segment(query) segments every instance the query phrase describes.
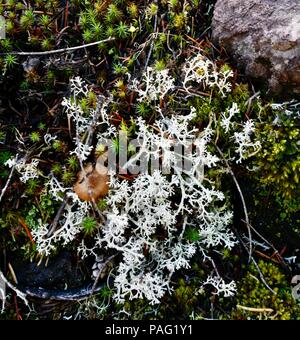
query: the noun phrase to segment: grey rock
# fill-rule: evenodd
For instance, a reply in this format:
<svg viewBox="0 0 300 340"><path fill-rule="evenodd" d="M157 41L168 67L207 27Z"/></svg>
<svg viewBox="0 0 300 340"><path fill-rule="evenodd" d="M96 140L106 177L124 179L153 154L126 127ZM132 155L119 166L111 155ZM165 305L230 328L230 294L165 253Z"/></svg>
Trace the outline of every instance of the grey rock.
<svg viewBox="0 0 300 340"><path fill-rule="evenodd" d="M290 95L300 95L300 0L218 0L216 4L212 25L213 37L214 41L225 48L237 62L238 66L242 67L248 76L266 81L270 90L273 94Z"/></svg>

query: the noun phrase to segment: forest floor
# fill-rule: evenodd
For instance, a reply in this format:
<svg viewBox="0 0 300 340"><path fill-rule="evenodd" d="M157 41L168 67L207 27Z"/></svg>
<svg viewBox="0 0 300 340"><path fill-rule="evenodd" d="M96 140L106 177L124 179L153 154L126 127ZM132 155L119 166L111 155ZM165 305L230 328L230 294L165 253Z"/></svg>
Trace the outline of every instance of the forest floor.
<svg viewBox="0 0 300 340"><path fill-rule="evenodd" d="M167 314L170 319L300 319L300 306L291 280L299 273L300 218L299 207L300 148L299 143L300 105L295 98L271 98L264 84L254 82L244 76L224 50L211 42L210 26L214 1L178 1L70 0L30 1L0 0L0 13L6 20L6 38L0 41L0 257L0 292L4 299L0 319L165 319ZM108 195L85 202L73 196L79 173L88 162L96 165L104 150L98 136L109 132L90 119L89 113L98 111L100 98L104 98L105 122L112 130L120 129L132 138L138 136L143 127L165 138L163 127L159 130L161 116L168 122L179 115L187 116L193 107L194 115L186 127L182 121L173 121L184 131L199 130L205 149L205 192L214 197L209 199L196 188L184 201L186 212L178 213L183 190L176 187L174 195L164 193L170 199L156 219L170 211L176 218L168 217L148 235L139 229L154 217L145 217L147 205L164 203L165 195L157 203L154 198L144 202L137 186L138 178L131 174L117 178ZM123 192L122 180L130 184L131 196L140 195L137 200L143 208L143 213L136 208L126 212L134 221L122 234L127 241L134 240L133 251L141 239L143 260L126 272L126 244L118 239L118 246L108 241L111 236L103 226L103 218L120 209L122 197L116 204L116 195ZM134 279L143 273L160 279L165 288L161 295L158 288L140 288ZM154 252L171 259L177 246L183 262L162 267ZM220 215L221 222L196 220L202 211L207 219ZM81 112L81 131L71 105ZM114 150L119 156L121 143L113 139ZM96 249L97 256L83 256L87 249ZM227 209L233 212L231 220L225 221ZM174 224L176 231L164 227L167 223ZM83 81L77 89L72 80ZM210 128L211 137L202 137ZM122 273L126 273L124 282L119 282ZM152 85L151 91L145 87L145 82ZM184 220L192 217L186 228ZM219 165L215 166L214 157L218 158ZM12 286L1 285L4 281ZM222 204L217 198L222 196Z"/></svg>

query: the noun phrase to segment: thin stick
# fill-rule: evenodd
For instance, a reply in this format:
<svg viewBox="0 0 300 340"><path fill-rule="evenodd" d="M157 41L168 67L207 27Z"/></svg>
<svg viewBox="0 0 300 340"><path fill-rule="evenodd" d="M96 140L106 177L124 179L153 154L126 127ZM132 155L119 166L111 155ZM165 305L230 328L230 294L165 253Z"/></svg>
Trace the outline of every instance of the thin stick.
<svg viewBox="0 0 300 340"><path fill-rule="evenodd" d="M97 45L100 45L98 44L103 43L113 41L116 39L112 37L107 38L107 39L91 43L83 45L67 48L60 49L48 51L40 52L14 52L0 53L0 55L8 55L27 56L44 56L62 53L68 53L76 50L83 49Z"/></svg>
<svg viewBox="0 0 300 340"><path fill-rule="evenodd" d="M274 310L270 308L257 308L247 307L239 305L235 306L239 309L241 309L247 311L259 313L270 313L274 312Z"/></svg>
<svg viewBox="0 0 300 340"><path fill-rule="evenodd" d="M8 179L3 189L1 190L0 201L1 202L4 195L7 190L12 178L15 168L16 164L14 164L12 168ZM18 159L17 157L16 161L17 163ZM16 156L18 157L18 155Z"/></svg>
<svg viewBox="0 0 300 340"><path fill-rule="evenodd" d="M16 285L18 284L18 282L17 277L13 268L11 264L12 263L8 263L8 268L11 274L13 280Z"/></svg>
<svg viewBox="0 0 300 340"><path fill-rule="evenodd" d="M269 286L264 277L257 263L252 256L252 261L257 270L259 274L260 278L265 286L275 295L277 295L277 293Z"/></svg>
<svg viewBox="0 0 300 340"><path fill-rule="evenodd" d="M57 213L50 228L46 237L47 238L51 237L56 230L57 230L57 226L59 222L59 220L68 202L68 198L69 197L65 196L61 205L57 212Z"/></svg>
<svg viewBox="0 0 300 340"><path fill-rule="evenodd" d="M22 299L26 306L27 305L28 307L28 302L26 298L26 296L27 294L22 292L18 289L12 284L8 281L0 269L0 283L1 281L6 285L10 288L10 289L14 291L18 297ZM5 304L5 300L6 296L5 294L5 290L1 289L0 290L0 295L2 299L2 311L4 310Z"/></svg>
<svg viewBox="0 0 300 340"><path fill-rule="evenodd" d="M269 286L264 277L257 263L253 257L250 253L248 248L246 246L242 239L239 235L239 234L236 229L236 231L235 231L238 237L240 242L245 249L248 253L250 257L250 258L259 274L259 276L262 282L265 286L272 294L277 295L277 293Z"/></svg>
<svg viewBox="0 0 300 340"><path fill-rule="evenodd" d="M249 114L254 100L260 95L260 91L258 92L257 92L250 98L249 99L247 103L248 105L246 115L249 119Z"/></svg>
<svg viewBox="0 0 300 340"><path fill-rule="evenodd" d="M250 226L250 222L246 204L242 191L238 182L228 162L224 156L224 155L218 146L216 144L216 147L218 151L225 163L233 179L239 193L242 203L244 212L246 225L248 230L249 244L249 263L250 263L253 251L252 242L252 235Z"/></svg>
<svg viewBox="0 0 300 340"><path fill-rule="evenodd" d="M33 245L35 245L35 242L31 233L25 222L23 218L19 218L19 222L24 229L28 237Z"/></svg>
<svg viewBox="0 0 300 340"><path fill-rule="evenodd" d="M264 237L250 224L249 225L249 226L254 232L256 234L260 237L263 242L264 242L273 249L274 253L273 255L278 255L282 262L283 264L284 262L282 258L282 257L277 249ZM242 220L245 224L247 222L243 220Z"/></svg>
<svg viewBox="0 0 300 340"><path fill-rule="evenodd" d="M75 301L77 302L85 299L91 296L91 284L87 284L89 285L79 288L72 289L66 290L48 290L43 288L39 288L25 287L24 292L25 295L31 297L45 300L66 301ZM103 284L97 286L94 293L98 293L104 286Z"/></svg>
<svg viewBox="0 0 300 340"><path fill-rule="evenodd" d="M154 36L152 40L151 43L150 49L148 55L145 65L144 69L146 70L150 61L151 56L153 51L154 45L154 41L153 39L156 39L157 37L157 31L158 17L156 13L154 25L154 31L153 29ZM154 3L157 4L158 2L158 0L155 0Z"/></svg>

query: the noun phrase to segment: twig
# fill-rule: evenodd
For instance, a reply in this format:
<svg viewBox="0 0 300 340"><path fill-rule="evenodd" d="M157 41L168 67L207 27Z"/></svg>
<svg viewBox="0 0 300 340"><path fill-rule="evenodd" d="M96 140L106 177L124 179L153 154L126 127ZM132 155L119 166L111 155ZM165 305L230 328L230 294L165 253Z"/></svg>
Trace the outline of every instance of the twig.
<svg viewBox="0 0 300 340"><path fill-rule="evenodd" d="M224 156L224 155L218 146L216 145L217 150L221 156L225 163L233 179L240 196L242 203L245 217L245 221L244 221L246 225L248 230L249 246L249 263L250 263L253 251L252 242L252 235L250 226L250 222L246 204L242 191L234 173L231 168L227 160Z"/></svg>
<svg viewBox="0 0 300 340"><path fill-rule="evenodd" d="M187 39L192 41L193 43L197 45L202 46L203 40L199 41L196 40L188 35L186 35L186 37ZM200 48L201 51L204 51L202 50L204 49Z"/></svg>
<svg viewBox="0 0 300 340"><path fill-rule="evenodd" d="M247 108L247 112L246 113L247 118L249 118L249 115L252 105L253 102L258 96L259 98L260 92L261 91L257 92L250 98L249 99L246 104L248 104Z"/></svg>
<svg viewBox="0 0 300 340"><path fill-rule="evenodd" d="M265 280L265 279L257 263L252 256L252 261L258 272L260 276L260 278L265 286L275 295L277 295L277 293L269 286Z"/></svg>
<svg viewBox="0 0 300 340"><path fill-rule="evenodd" d="M273 262L277 264L281 264L281 263L278 259L274 259L271 257L265 254L260 251L256 250L254 250L255 253L261 257L268 260Z"/></svg>
<svg viewBox="0 0 300 340"><path fill-rule="evenodd" d="M14 301L15 307L17 318L17 320L22 321L23 319L21 313L20 315L20 310L19 310L17 298L16 294L14 294Z"/></svg>
<svg viewBox="0 0 300 340"><path fill-rule="evenodd" d="M19 222L24 229L28 237L33 245L35 244L33 237L23 218L19 218Z"/></svg>
<svg viewBox="0 0 300 340"><path fill-rule="evenodd" d="M146 70L150 61L151 56L153 51L154 45L154 39L158 38L157 37L157 30L158 20L158 16L156 13L154 24L154 30L153 28L154 37L151 42L150 51L149 49L148 57L147 57L144 69ZM158 0L154 0L154 3L157 4L158 2Z"/></svg>
<svg viewBox="0 0 300 340"><path fill-rule="evenodd" d="M76 50L83 49L97 45L101 44L102 43L113 41L116 39L112 37L109 37L109 38L99 41L83 45L72 47L54 50L41 52L12 52L0 53L0 55L8 55L27 56L44 56L61 53L68 53Z"/></svg>
<svg viewBox="0 0 300 340"><path fill-rule="evenodd" d="M12 178L15 168L16 164L14 164L12 168L8 179L4 187L1 191L0 198L0 204L4 195L7 190ZM16 157L16 163L18 160L18 154Z"/></svg>
<svg viewBox="0 0 300 340"><path fill-rule="evenodd" d="M239 305L235 306L239 309L241 309L247 311L259 313L270 313L274 312L274 310L270 308L258 308L246 307Z"/></svg>
<svg viewBox="0 0 300 340"><path fill-rule="evenodd" d="M83 300L91 296L91 292L92 288L91 284L80 288L64 290L49 290L42 288L33 288L31 287L21 288L25 292L21 294L34 298L37 298L45 300L66 301L77 301ZM99 286L95 288L94 293L98 293L104 287L104 283Z"/></svg>
<svg viewBox="0 0 300 340"><path fill-rule="evenodd" d="M22 292L18 289L12 284L8 281L0 269L0 282L2 281L3 283L16 293L17 296L22 299L24 303L28 306L28 302L26 298L26 294ZM2 299L2 311L4 310L6 298L5 291L6 290L0 289L0 295Z"/></svg>
<svg viewBox="0 0 300 340"><path fill-rule="evenodd" d="M92 143L93 137L100 117L102 112L102 110L105 104L104 99L104 97L100 96L98 96L96 111L92 121L90 125L89 124L88 132L86 140L86 143L89 147Z"/></svg>
<svg viewBox="0 0 300 340"><path fill-rule="evenodd" d="M249 249L248 249L237 231L235 231L238 237L240 242L245 249L248 253L250 257L250 258L259 274L260 278L262 282L265 286L272 294L277 295L277 294L267 283L257 263L253 257L253 256L250 255Z"/></svg>
<svg viewBox="0 0 300 340"><path fill-rule="evenodd" d="M65 196L63 201L55 217L46 237L47 238L51 237L56 230L59 222L59 220L68 202L68 198Z"/></svg>
<svg viewBox="0 0 300 340"><path fill-rule="evenodd" d="M13 268L11 264L12 263L8 263L8 268L11 274L13 280L16 285L18 284L18 282L17 277Z"/></svg>
<svg viewBox="0 0 300 340"><path fill-rule="evenodd" d="M276 255L278 256L282 263L284 263L284 262L282 258L282 257L277 249L264 237L250 224L247 225L249 225L249 229L250 227L258 237L259 236L263 242L264 242L273 249L274 253L273 255L277 254ZM247 223L247 222L243 220L241 221L245 223L246 225Z"/></svg>

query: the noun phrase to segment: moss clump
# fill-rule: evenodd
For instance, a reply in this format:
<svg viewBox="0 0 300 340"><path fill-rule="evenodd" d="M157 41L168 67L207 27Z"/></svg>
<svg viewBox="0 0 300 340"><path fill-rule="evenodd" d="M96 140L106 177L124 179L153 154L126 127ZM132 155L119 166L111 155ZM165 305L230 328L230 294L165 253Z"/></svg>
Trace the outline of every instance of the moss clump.
<svg viewBox="0 0 300 340"><path fill-rule="evenodd" d="M259 278L259 274L254 265L251 265L245 277L241 281L238 286L237 293L237 302L238 308L232 313L231 318L234 319L259 319L282 320L300 320L300 306L293 298L291 292L291 286L287 281L285 274L274 264L270 262L259 261L258 265L267 283L274 291L276 295L269 290ZM252 308L257 310L256 312L248 310ZM259 312L259 309L265 309L265 312Z"/></svg>
<svg viewBox="0 0 300 340"><path fill-rule="evenodd" d="M257 155L255 163L259 167L258 175L258 179L261 184L271 189L278 202L288 211L297 211L300 207L300 187L299 183L300 175L300 146L299 142L300 134L298 117L288 116L285 111L276 111L271 113L270 117L263 122L258 133L258 137L261 141L262 148L260 153Z"/></svg>
<svg viewBox="0 0 300 340"><path fill-rule="evenodd" d="M189 316L193 311L197 303L198 299L196 295L196 291L195 287L191 284L186 283L184 279L180 279L178 283L178 285L173 294L172 303L173 301L173 307L176 306L176 310L178 311L180 315L184 315Z"/></svg>

